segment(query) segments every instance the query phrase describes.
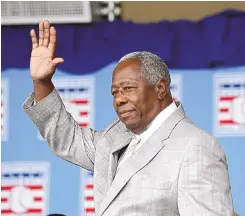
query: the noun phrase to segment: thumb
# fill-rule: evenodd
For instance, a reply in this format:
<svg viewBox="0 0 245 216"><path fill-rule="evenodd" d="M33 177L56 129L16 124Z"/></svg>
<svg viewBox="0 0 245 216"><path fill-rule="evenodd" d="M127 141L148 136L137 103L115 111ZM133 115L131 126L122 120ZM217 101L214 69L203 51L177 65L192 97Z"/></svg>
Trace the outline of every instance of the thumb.
<svg viewBox="0 0 245 216"><path fill-rule="evenodd" d="M49 72L54 73L58 64L60 64L64 62L64 59L62 58L56 58L52 60L51 59L50 63L47 68L47 71L51 71Z"/></svg>
<svg viewBox="0 0 245 216"><path fill-rule="evenodd" d="M64 59L62 58L56 58L52 60L52 64L55 66L58 66L56 65L60 64L64 62Z"/></svg>

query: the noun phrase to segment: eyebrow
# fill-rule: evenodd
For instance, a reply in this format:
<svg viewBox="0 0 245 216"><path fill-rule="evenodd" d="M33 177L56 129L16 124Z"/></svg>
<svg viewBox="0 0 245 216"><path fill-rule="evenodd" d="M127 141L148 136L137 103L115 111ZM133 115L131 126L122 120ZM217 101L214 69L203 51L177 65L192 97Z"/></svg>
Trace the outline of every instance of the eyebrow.
<svg viewBox="0 0 245 216"><path fill-rule="evenodd" d="M129 80L125 81L122 81L118 84L121 86L122 85L138 85L136 81L134 80ZM116 85L112 85L111 89L112 88L116 88L118 86Z"/></svg>

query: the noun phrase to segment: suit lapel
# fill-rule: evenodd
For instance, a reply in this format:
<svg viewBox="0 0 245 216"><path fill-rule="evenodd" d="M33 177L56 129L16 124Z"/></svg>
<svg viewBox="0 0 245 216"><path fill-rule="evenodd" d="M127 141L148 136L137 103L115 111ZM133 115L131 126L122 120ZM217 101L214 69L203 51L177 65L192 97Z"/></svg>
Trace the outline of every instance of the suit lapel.
<svg viewBox="0 0 245 216"><path fill-rule="evenodd" d="M103 214L110 204L120 191L130 179L133 175L149 163L165 145L164 141L168 138L171 132L176 125L185 117L183 108L179 104L178 108L163 124L141 147L137 152L135 152L133 156L127 160L121 169L119 170L111 184L111 186L108 191L100 207L99 216ZM116 165L111 172L115 175L117 165L114 158L114 162ZM125 141L124 144L125 147Z"/></svg>
<svg viewBox="0 0 245 216"><path fill-rule="evenodd" d="M116 171L118 162L118 158L120 150L125 147L131 142L133 134L128 130L126 129L124 133L120 134L115 141L114 145L110 155L109 161L108 174L108 186L110 186L115 176Z"/></svg>

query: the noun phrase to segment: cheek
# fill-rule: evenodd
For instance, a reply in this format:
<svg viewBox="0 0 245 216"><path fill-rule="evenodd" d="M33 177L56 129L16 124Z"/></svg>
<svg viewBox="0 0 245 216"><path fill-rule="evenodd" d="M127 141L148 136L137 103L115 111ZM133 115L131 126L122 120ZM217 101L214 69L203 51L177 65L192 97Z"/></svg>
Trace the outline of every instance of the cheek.
<svg viewBox="0 0 245 216"><path fill-rule="evenodd" d="M113 107L115 112L118 113L119 110L117 109L119 108L116 104L115 99L113 102Z"/></svg>
<svg viewBox="0 0 245 216"><path fill-rule="evenodd" d="M136 94L131 94L127 96L128 100L128 102L132 104L134 107L138 108L141 103L141 101L138 95Z"/></svg>
<svg viewBox="0 0 245 216"><path fill-rule="evenodd" d="M138 94L140 95L135 95L131 97L130 98L130 103L132 103L136 109L138 114L141 116L143 114L147 111L146 97L143 95L142 95Z"/></svg>
<svg viewBox="0 0 245 216"><path fill-rule="evenodd" d="M153 95L151 95L143 94L139 99L138 103L137 103L139 106L142 114L146 114L150 112L151 112L151 111L154 107L155 99Z"/></svg>

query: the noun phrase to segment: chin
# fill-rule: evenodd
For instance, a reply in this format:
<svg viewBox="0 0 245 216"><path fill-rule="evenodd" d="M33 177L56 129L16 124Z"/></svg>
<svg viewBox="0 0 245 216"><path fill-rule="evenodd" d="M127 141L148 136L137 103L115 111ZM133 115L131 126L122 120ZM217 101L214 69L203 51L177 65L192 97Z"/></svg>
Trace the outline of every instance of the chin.
<svg viewBox="0 0 245 216"><path fill-rule="evenodd" d="M140 126L138 122L135 122L131 120L126 121L124 120L125 121L121 121L125 124L126 128L135 133L135 130L136 132L139 127Z"/></svg>
<svg viewBox="0 0 245 216"><path fill-rule="evenodd" d="M119 118L121 122L123 122L127 129L130 129L128 130L133 131L140 126L140 119L136 112L131 113L130 115L126 116L123 117L119 115Z"/></svg>

